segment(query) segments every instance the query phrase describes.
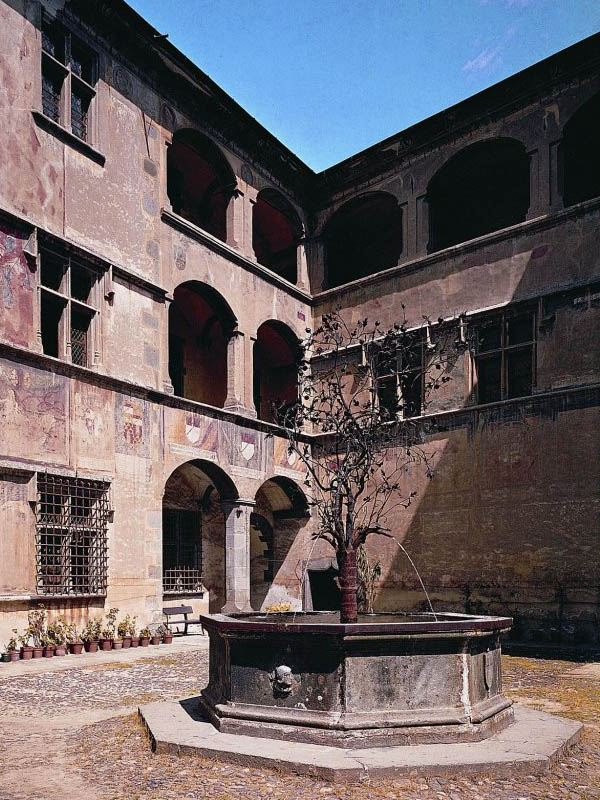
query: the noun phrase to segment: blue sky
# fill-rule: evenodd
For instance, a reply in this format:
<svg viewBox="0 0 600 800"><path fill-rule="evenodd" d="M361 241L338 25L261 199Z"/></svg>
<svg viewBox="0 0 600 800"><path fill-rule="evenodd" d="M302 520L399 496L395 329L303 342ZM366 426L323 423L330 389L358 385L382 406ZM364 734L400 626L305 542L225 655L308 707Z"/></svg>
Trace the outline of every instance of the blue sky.
<svg viewBox="0 0 600 800"><path fill-rule="evenodd" d="M599 30L600 26L600 1L588 0L129 0L130 4L237 101L315 171L327 167Z"/></svg>

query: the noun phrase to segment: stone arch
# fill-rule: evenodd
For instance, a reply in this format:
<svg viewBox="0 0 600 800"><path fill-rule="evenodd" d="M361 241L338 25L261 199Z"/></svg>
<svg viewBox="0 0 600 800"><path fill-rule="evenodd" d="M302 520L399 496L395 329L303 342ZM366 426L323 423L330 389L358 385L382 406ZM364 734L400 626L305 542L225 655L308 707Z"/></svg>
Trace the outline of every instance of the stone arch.
<svg viewBox="0 0 600 800"><path fill-rule="evenodd" d="M398 263L403 248L402 219L402 210L395 196L387 192L378 191L366 193L354 198L338 208L324 226L322 236L325 249L326 287L332 288L394 266Z"/></svg>
<svg viewBox="0 0 600 800"><path fill-rule="evenodd" d="M285 324L276 320L267 320L258 329L253 351L253 392L255 409L259 419L270 422L277 422L288 407L297 401L297 392L298 364L301 354L299 341L295 333Z"/></svg>
<svg viewBox="0 0 600 800"><path fill-rule="evenodd" d="M228 343L237 325L237 320L229 304L213 287L198 281L187 281L177 286L173 293L173 299L169 308L169 376L176 395L222 408L227 396Z"/></svg>
<svg viewBox="0 0 600 800"><path fill-rule="evenodd" d="M593 132L597 130L600 117L600 91L586 101L571 117L564 126L559 159L563 199L564 206L569 206L600 196L600 153Z"/></svg>
<svg viewBox="0 0 600 800"><path fill-rule="evenodd" d="M236 179L228 162L218 146L202 133L190 128L183 128L175 132L167 153L167 192L173 211L222 241L227 241L226 211L236 186Z"/></svg>
<svg viewBox="0 0 600 800"><path fill-rule="evenodd" d="M429 239L428 252L434 252L524 221L530 205L530 176L529 157L523 144L517 140L508 138L494 138L468 145L450 158L435 174L428 184L426 199L429 207Z"/></svg>
<svg viewBox="0 0 600 800"><path fill-rule="evenodd" d="M225 602L225 517L222 504L235 501L238 496L237 488L229 476L218 465L206 460L191 460L180 465L172 471L165 483L162 504L162 558L163 594L165 598L186 598L186 603L202 598L204 611L208 592L208 606L211 611L219 611Z"/></svg>
<svg viewBox="0 0 600 800"><path fill-rule="evenodd" d="M266 188L259 192L253 208L252 227L252 242L255 255L258 262L292 283L297 283L297 247L303 235L303 225L293 205L278 190Z"/></svg>
<svg viewBox="0 0 600 800"><path fill-rule="evenodd" d="M293 606L299 606L301 595L300 577L298 570L302 554L294 547L298 533L309 520L308 503L305 494L296 482L284 476L275 476L265 481L256 492L256 504L250 519L250 595L252 608L256 611L263 610L269 605L288 602Z"/></svg>

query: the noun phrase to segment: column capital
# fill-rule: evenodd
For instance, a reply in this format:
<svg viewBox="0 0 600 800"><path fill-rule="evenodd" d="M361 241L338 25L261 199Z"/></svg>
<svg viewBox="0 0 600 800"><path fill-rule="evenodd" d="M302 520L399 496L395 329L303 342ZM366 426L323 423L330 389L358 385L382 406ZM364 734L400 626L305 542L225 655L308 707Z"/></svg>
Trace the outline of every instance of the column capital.
<svg viewBox="0 0 600 800"><path fill-rule="evenodd" d="M244 498L238 498L234 499L222 499L221 504L224 510L230 511L237 507L248 507L253 508L256 504L256 500L252 499Z"/></svg>

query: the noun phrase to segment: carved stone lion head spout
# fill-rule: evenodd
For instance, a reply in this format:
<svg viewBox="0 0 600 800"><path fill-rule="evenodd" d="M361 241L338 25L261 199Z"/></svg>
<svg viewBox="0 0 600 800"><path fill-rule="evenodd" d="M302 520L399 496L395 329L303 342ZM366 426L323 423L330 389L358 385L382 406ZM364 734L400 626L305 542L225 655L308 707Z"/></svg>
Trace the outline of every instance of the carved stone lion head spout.
<svg viewBox="0 0 600 800"><path fill-rule="evenodd" d="M291 668L285 665L280 665L270 674L270 678L273 685L273 691L275 696L287 696L291 694L293 686L293 677Z"/></svg>

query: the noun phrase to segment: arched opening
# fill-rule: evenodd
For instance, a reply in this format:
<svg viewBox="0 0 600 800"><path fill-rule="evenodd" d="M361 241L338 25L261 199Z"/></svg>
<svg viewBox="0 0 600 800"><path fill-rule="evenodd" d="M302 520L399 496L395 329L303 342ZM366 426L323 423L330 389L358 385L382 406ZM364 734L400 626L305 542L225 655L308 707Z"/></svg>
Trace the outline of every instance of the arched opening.
<svg viewBox="0 0 600 800"><path fill-rule="evenodd" d="M524 221L528 212L530 200L529 158L522 143L511 139L498 139L472 144L452 157L436 174L429 183L427 194L429 209L429 252L433 252Z"/></svg>
<svg viewBox="0 0 600 800"><path fill-rule="evenodd" d="M224 299L211 287L191 280L176 287L169 311L169 375L176 395L218 407L223 407L227 393L227 358L228 340L236 325L235 317Z"/></svg>
<svg viewBox="0 0 600 800"><path fill-rule="evenodd" d="M328 288L332 288L394 266L398 263L403 248L402 233L402 210L399 206L395 197L386 193L378 192L362 195L348 202L336 211L325 227L323 234Z"/></svg>
<svg viewBox="0 0 600 800"><path fill-rule="evenodd" d="M182 129L175 133L167 154L167 192L173 211L222 241L226 241L226 210L235 186L235 178L231 169L220 150L211 140L192 129Z"/></svg>
<svg viewBox="0 0 600 800"><path fill-rule="evenodd" d="M217 466L209 462L198 460L188 462L175 469L166 482L163 498L162 558L163 564L163 596L170 599L186 597L185 605L195 600L202 605L195 610L206 609L206 599L210 611L220 611L225 601L225 520L221 502L237 497L236 488L226 474Z"/></svg>
<svg viewBox="0 0 600 800"><path fill-rule="evenodd" d="M256 495L256 505L250 519L250 597L253 610L259 611L280 603L289 603L294 607L299 606L301 595L300 577L298 568L302 555L301 551L295 552L294 544L298 533L308 520L309 515L306 497L299 487L289 478L277 476L263 483Z"/></svg>
<svg viewBox="0 0 600 800"><path fill-rule="evenodd" d="M264 189L259 193L253 209L253 219L252 240L254 252L258 262L292 283L297 282L297 247L302 235L302 225L293 207L280 193L272 189Z"/></svg>
<svg viewBox="0 0 600 800"><path fill-rule="evenodd" d="M600 152L593 133L597 129L600 118L600 94L596 94L577 111L565 126L561 147L563 179L563 200L565 207L600 196Z"/></svg>
<svg viewBox="0 0 600 800"><path fill-rule="evenodd" d="M280 422L286 409L297 402L298 394L297 378L298 374L299 346L296 336L285 324L275 321L267 321L259 327L254 347L253 362L253 387L255 408L259 419L269 422Z"/></svg>

